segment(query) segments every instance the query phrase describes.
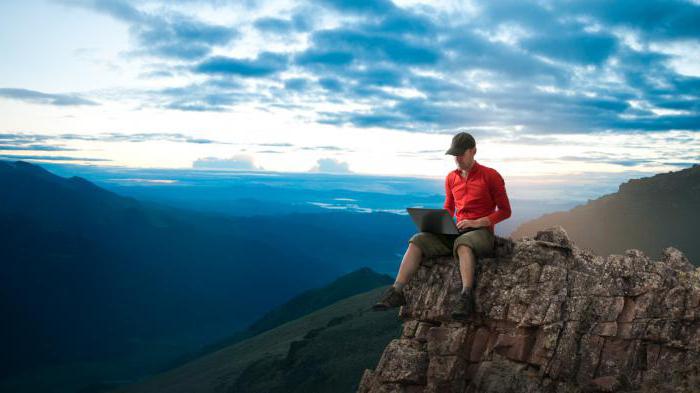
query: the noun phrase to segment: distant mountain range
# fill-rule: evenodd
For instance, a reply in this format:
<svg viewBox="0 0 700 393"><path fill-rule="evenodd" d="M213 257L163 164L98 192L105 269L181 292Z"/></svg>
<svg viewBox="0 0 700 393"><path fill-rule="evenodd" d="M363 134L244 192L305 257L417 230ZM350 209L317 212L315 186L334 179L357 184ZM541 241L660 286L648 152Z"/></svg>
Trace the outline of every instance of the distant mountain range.
<svg viewBox="0 0 700 393"><path fill-rule="evenodd" d="M614 253L621 254L627 249L638 248L654 258L659 258L664 247L671 246L681 249L695 266L700 266L700 245L697 228L700 221L700 165L696 165L679 171L658 174L650 177L630 180L620 185L618 192L606 195L567 211L551 213L525 223L518 227L510 236L515 239L525 236L533 236L537 230L554 225L562 225L578 246L590 249L601 256Z"/></svg>
<svg viewBox="0 0 700 393"><path fill-rule="evenodd" d="M26 380L40 380L48 384L52 377L79 379L104 379L104 374L130 378L145 375L196 349L229 336L305 289L317 287L359 267L398 263L396 254L405 248L406 239L413 233L412 223L402 216L386 213L365 214L337 212L256 217L224 217L219 214L195 212L143 202L107 191L80 177L62 178L32 163L0 161L0 246L3 252L0 270L0 314L6 322L0 331L3 354L0 364L0 380L25 372Z"/></svg>
<svg viewBox="0 0 700 393"><path fill-rule="evenodd" d="M385 213L360 214L343 212L278 214L235 217L213 212L197 212L129 198L104 189L80 177L62 178L27 162L0 161L0 245L4 251L0 274L0 313L9 322L0 331L4 355L0 362L0 391L27 392L67 392L96 393L120 386L123 392L241 392L354 392L364 368L373 368L386 344L401 333L397 313L374 313L367 311L393 277L374 272L397 267L408 238L416 231L408 217ZM637 247L654 256L669 244L683 250L696 265L698 249L692 238L698 217L699 167L628 181L617 191L566 212L547 214L522 226L511 235L517 239L549 225L561 224L580 247L590 248L598 254L618 253Z"/></svg>
<svg viewBox="0 0 700 393"><path fill-rule="evenodd" d="M43 162L41 166L64 177L80 176L105 189L120 195L185 209L237 216L264 215L280 216L291 213L350 212L386 212L406 215L406 207L442 207L444 200L444 178L438 171L435 178L354 174L299 173L265 171L217 171L189 169L104 167ZM619 182L610 177L596 177L598 181L578 182L563 183L561 179L551 182L528 183L513 177L506 179L513 215L496 226L497 235L508 236L519 224L549 212L569 209L585 201L587 197L596 197L617 188Z"/></svg>

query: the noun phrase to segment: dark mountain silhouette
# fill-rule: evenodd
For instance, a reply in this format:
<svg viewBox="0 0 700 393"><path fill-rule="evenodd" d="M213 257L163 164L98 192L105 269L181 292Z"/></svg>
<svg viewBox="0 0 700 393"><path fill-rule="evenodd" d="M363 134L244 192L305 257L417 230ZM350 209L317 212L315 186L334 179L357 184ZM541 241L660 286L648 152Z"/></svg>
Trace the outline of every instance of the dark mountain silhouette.
<svg viewBox="0 0 700 393"><path fill-rule="evenodd" d="M3 252L0 273L0 312L5 322L0 331L0 343L4 352L0 365L0 379L45 365L59 365L83 361L87 362L115 358L125 359L133 353L145 353L149 359L128 364L130 373L112 373L132 376L152 372L185 353L231 335L287 299L309 288L317 287L346 272L372 261L393 260L413 228L406 218L390 214L353 214L349 213L299 214L271 217L226 217L145 203L109 192L80 177L65 178L54 175L39 166L20 161L0 161L0 246Z"/></svg>
<svg viewBox="0 0 700 393"><path fill-rule="evenodd" d="M226 339L210 345L195 353L183 357L164 368L164 371L174 368L189 361L226 347L274 328L289 321L297 319L346 298L369 291L380 286L385 286L393 283L394 279L387 275L378 273L367 267L364 267L339 277L324 287L310 289L294 297L287 302L271 310L243 330Z"/></svg>
<svg viewBox="0 0 700 393"><path fill-rule="evenodd" d="M374 288L394 283L394 279L387 275L377 273L367 267L365 267L340 277L325 287L309 290L295 297L285 304L270 311L250 326L249 330L255 333L260 333L302 316L340 300L356 294L365 292Z"/></svg>
<svg viewBox="0 0 700 393"><path fill-rule="evenodd" d="M287 322L257 335L216 350L173 369L142 381L110 392L115 393L149 393L168 392L172 393L313 392L355 392L364 369L375 366L384 347L395 337L401 334L401 321L396 312L377 313L371 310L371 306L387 287L385 285L338 301L304 316Z"/></svg>
<svg viewBox="0 0 700 393"><path fill-rule="evenodd" d="M138 347L140 341L151 338L197 332L205 336L208 331L232 327L259 314L256 308L268 309L283 294L290 295L317 283L319 278L337 275L337 270L300 250L293 267L283 262L289 258L284 251L254 237L236 221L144 205L104 190L79 177L67 179L55 176L39 167L19 161L14 163L0 162L0 233L3 251L3 265L0 274L3 316L13 323L4 326L1 339L10 356L3 356L2 368L5 372L28 364L119 353L127 347ZM276 293L259 290L262 281L277 289ZM256 250L267 250L263 253L251 254ZM245 293L257 293L253 298Z"/></svg>
<svg viewBox="0 0 700 393"><path fill-rule="evenodd" d="M695 166L678 171L659 174L649 177L631 180L620 185L618 192L603 196L568 211L551 213L525 223L518 227L510 236L515 239L525 236L533 236L538 230L560 224L580 247L588 248L598 254L622 253L626 250L634 248L640 249L652 257L658 258L665 247L672 246L682 250L694 264L700 265L700 245L697 241L696 227L700 221L700 165Z"/></svg>

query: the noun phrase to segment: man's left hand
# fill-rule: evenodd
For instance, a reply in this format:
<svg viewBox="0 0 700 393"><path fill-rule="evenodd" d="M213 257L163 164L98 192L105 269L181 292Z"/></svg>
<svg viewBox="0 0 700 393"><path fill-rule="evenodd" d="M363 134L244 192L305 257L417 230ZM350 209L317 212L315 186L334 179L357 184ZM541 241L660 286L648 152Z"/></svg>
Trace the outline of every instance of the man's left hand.
<svg viewBox="0 0 700 393"><path fill-rule="evenodd" d="M467 219L459 221L456 225L459 230L464 230L468 228L477 228L487 226L490 224L485 216L481 218L475 220L471 220Z"/></svg>

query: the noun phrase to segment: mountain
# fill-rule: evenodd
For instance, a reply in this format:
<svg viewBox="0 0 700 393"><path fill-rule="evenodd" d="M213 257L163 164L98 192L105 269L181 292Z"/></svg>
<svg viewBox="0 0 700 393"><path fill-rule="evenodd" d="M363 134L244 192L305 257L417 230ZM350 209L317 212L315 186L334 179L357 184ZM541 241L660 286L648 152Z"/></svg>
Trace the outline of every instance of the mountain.
<svg viewBox="0 0 700 393"><path fill-rule="evenodd" d="M394 337L400 333L401 322L395 313L379 313L371 310L371 306L387 287L383 286L344 299L299 318L289 321L255 336L216 351L144 381L115 390L113 393L130 393L163 392L178 393L281 392L350 393L356 390L363 370L376 364L382 349Z"/></svg>
<svg viewBox="0 0 700 393"><path fill-rule="evenodd" d="M660 259L653 259L636 249L603 257L576 246L561 227L552 227L538 232L534 237L515 241L498 237L494 255L477 262L474 311L466 321L455 321L449 316L461 289L459 268L450 256L424 259L414 277L404 288L406 303L398 312L403 324L403 332L388 343L375 367L364 370L357 393L400 392L514 392L696 392L700 378L700 268L693 267L681 251L671 247L665 248Z"/></svg>
<svg viewBox="0 0 700 393"><path fill-rule="evenodd" d="M621 253L628 249L637 248L654 257L660 257L662 251L665 247L672 246L683 250L694 264L700 265L700 243L696 241L697 236L696 228L700 220L700 164L689 168L639 179L634 179L620 185L618 192L606 195L565 212L550 213L520 225L510 236L515 239L527 236L533 236L536 231L554 225L561 225L580 247L588 248L599 254Z"/></svg>
<svg viewBox="0 0 700 393"><path fill-rule="evenodd" d="M307 291L297 296L283 305L268 312L249 327L250 331L258 333L268 330L288 321L292 320L347 297L373 289L379 286L384 286L395 282L392 277L374 272L369 268L365 267L340 277L325 287Z"/></svg>
<svg viewBox="0 0 700 393"><path fill-rule="evenodd" d="M227 217L146 203L107 191L80 177L61 178L32 163L0 161L0 246L4 252L0 269L0 313L7 322L0 331L0 343L4 351L0 364L0 390L33 391L39 382L44 392L74 391L88 381L119 380L145 376L183 355L229 336L302 291L323 285L333 278L364 265L392 266L413 229L407 218L391 214L356 214L348 213L300 214L260 217Z"/></svg>
<svg viewBox="0 0 700 393"><path fill-rule="evenodd" d="M167 369L174 368L186 362L231 345L248 338L274 328L287 322L304 316L341 300L379 287L388 285L393 283L394 279L387 275L378 273L367 267L364 267L340 277L323 287L311 289L303 292L285 303L269 311L242 331L226 339L208 346L194 354L182 358L167 367Z"/></svg>
<svg viewBox="0 0 700 393"><path fill-rule="evenodd" d="M173 336L193 337L191 345L201 345L201 337L220 335L257 317L280 300L338 274L338 270L302 250L295 250L294 266L284 263L290 251L277 248L269 241L253 236L234 220L145 205L102 189L79 177L61 178L37 166L19 161L14 163L0 162L0 241L3 251L0 285L3 293L0 312L13 324L4 327L0 341L7 352L2 361L3 374L33 364L119 354L128 348L139 349L148 341ZM260 293L260 282L266 282L277 290ZM244 297L245 293L258 293L253 297Z"/></svg>

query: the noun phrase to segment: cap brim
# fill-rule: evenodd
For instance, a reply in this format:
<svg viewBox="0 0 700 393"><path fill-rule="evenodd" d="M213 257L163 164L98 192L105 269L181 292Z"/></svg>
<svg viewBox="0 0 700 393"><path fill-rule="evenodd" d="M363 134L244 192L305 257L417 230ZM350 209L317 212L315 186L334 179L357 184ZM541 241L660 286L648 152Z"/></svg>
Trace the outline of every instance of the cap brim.
<svg viewBox="0 0 700 393"><path fill-rule="evenodd" d="M446 151L445 154L453 155L457 156L462 154L463 152L464 151L459 151L459 149L453 148L452 147Z"/></svg>

